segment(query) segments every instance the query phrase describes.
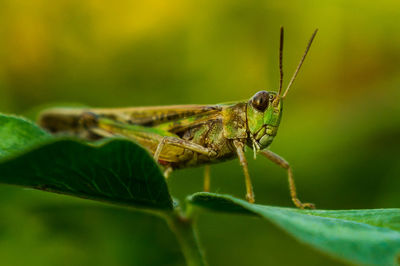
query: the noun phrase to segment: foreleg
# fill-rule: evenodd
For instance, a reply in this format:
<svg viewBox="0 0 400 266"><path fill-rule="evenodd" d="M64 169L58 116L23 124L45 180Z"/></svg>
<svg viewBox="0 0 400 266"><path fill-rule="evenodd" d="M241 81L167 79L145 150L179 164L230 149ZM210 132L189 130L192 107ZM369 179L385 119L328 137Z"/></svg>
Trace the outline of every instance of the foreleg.
<svg viewBox="0 0 400 266"><path fill-rule="evenodd" d="M294 181L292 169L290 165L285 159L274 153L268 150L262 150L264 151L260 151L260 153L276 164L287 170L288 174L289 189L290 189L291 198L296 207L303 209L306 208L314 209L315 205L311 203L303 203L299 200L297 195L295 183Z"/></svg>

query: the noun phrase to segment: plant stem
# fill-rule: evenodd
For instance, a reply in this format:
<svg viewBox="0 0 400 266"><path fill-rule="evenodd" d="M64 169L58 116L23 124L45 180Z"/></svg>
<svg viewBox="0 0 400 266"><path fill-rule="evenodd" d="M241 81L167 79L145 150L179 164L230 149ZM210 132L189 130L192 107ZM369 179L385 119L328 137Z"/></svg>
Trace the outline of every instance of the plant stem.
<svg viewBox="0 0 400 266"><path fill-rule="evenodd" d="M202 266L206 265L203 254L200 247L198 239L197 233L193 219L187 217L183 215L180 212L176 211L167 216L167 222L172 231L176 234L177 239L181 246L183 254L186 260L188 266Z"/></svg>

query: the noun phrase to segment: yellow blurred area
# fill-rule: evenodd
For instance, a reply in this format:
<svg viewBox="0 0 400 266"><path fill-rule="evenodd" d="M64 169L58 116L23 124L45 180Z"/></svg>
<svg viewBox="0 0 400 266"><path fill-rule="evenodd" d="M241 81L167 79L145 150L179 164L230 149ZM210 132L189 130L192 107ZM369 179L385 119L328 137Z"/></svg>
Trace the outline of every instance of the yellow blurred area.
<svg viewBox="0 0 400 266"><path fill-rule="evenodd" d="M31 116L40 106L61 103L79 103L91 106L106 107L203 103L215 103L248 99L260 89L276 90L279 83L278 63L279 27L285 26L284 63L284 81L286 86L314 29L320 28L301 71L285 102L281 127L271 149L292 163L300 198L313 202L321 209L382 208L400 207L400 153L400 2L396 0L372 1L351 0L329 1L270 1L252 0L192 1L170 0L129 1L125 0L99 1L1 0L0 5L0 112ZM92 207L91 203L39 192L1 186L0 199L4 205L16 204L14 208L5 208L1 213L6 219L0 222L0 247L0 257L9 265L51 265L60 261L66 265L153 265L183 265L183 260L173 236L163 223L141 214ZM210 265L341 265L341 263L298 243L271 225L260 220L211 213L200 215L199 228L200 234ZM291 206L286 180L286 172L262 158L252 161L249 153L250 173L253 179L257 202L261 204ZM211 191L244 197L244 182L238 162L233 161L211 167ZM202 189L202 169L188 169L173 173L169 182L171 193L182 201L185 196ZM16 232L16 227L23 228L21 235ZM80 208L71 207L70 200ZM21 258L21 251L29 255Z"/></svg>

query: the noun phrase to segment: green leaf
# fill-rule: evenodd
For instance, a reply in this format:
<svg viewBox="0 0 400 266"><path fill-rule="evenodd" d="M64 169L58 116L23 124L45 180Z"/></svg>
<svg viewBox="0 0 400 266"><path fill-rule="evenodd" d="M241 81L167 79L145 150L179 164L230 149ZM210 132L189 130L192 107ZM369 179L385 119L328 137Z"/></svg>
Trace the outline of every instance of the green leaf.
<svg viewBox="0 0 400 266"><path fill-rule="evenodd" d="M127 139L111 139L93 144L88 144L76 139L53 138L32 123L20 118L0 115L0 183L11 184L80 197L140 208L144 208L156 210L170 210L174 207L163 175L158 166L146 150Z"/></svg>
<svg viewBox="0 0 400 266"><path fill-rule="evenodd" d="M302 242L310 244L315 248L339 258L355 263L373 265L398 265L400 254L400 209L349 210L302 210L291 208L274 207L255 204L251 204L243 200L227 195L221 195L210 193L197 193L188 198L189 203L216 211L240 214L253 215L270 220L291 234Z"/></svg>
<svg viewBox="0 0 400 266"><path fill-rule="evenodd" d="M38 126L23 118L14 116L8 116L1 114L0 115L0 158L10 155L23 149L34 144L51 137L50 135L38 127Z"/></svg>

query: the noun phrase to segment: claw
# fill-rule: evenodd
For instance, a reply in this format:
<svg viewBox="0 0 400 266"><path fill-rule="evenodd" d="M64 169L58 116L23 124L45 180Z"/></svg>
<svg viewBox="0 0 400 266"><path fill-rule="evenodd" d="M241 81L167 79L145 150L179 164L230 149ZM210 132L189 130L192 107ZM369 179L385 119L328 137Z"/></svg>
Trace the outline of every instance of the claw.
<svg viewBox="0 0 400 266"><path fill-rule="evenodd" d="M316 208L315 204L311 203L302 203L301 209L316 209Z"/></svg>
<svg viewBox="0 0 400 266"><path fill-rule="evenodd" d="M295 198L292 199L292 200L296 207L300 209L315 209L315 204L311 203L302 203L299 199Z"/></svg>
<svg viewBox="0 0 400 266"><path fill-rule="evenodd" d="M254 203L255 201L254 195L246 194L246 200L250 203Z"/></svg>

